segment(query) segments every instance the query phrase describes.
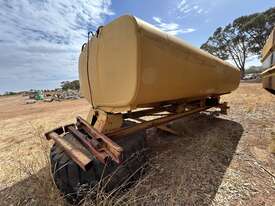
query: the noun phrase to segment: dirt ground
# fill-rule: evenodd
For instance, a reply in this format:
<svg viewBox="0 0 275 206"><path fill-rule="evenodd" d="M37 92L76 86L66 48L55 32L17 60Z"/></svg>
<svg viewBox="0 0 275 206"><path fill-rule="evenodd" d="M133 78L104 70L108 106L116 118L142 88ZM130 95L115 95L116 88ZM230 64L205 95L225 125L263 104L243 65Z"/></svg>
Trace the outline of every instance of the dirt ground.
<svg viewBox="0 0 275 206"><path fill-rule="evenodd" d="M149 143L152 155L150 174L139 186L139 193L148 194L147 199L140 204L151 205L264 205L271 206L275 205L275 156L268 152L268 146L271 141L272 132L275 128L275 96L262 89L261 84L255 83L242 83L238 89L232 93L224 96L223 100L229 102L230 109L228 114L215 117L206 113L199 114L171 123L171 127L180 133L180 137L157 132L149 137ZM57 204L63 204L58 201L48 173L48 165L44 153L48 153L48 147L43 151L43 139L38 137L45 131L63 124L73 122L77 114L85 117L90 107L84 99L26 105L24 97L15 96L13 97L0 97L0 201L1 205L52 205L52 199Z"/></svg>

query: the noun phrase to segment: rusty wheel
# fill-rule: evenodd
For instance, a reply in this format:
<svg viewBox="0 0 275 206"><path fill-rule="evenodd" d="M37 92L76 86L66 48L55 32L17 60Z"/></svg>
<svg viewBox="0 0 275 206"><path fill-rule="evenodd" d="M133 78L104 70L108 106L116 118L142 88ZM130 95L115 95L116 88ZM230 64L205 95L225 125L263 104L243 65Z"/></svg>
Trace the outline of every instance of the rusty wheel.
<svg viewBox="0 0 275 206"><path fill-rule="evenodd" d="M77 202L85 196L88 192L93 193L93 188L99 186L98 182L105 182L100 180L105 180L109 183L105 184L104 189L106 192L111 191L118 187L121 187L122 183L126 188L130 182L131 182L140 176L143 170L143 166L146 162L145 147L145 132L143 131L127 137L122 138L118 143L125 149L123 154L125 161L119 167L115 162L110 162L105 166L96 159L93 160L93 165L90 170L84 171L73 161L65 154L63 150L56 145L53 145L50 155L51 163L51 168L54 180L58 188L65 197L65 198L71 202ZM71 140L75 138L69 133L63 137Z"/></svg>

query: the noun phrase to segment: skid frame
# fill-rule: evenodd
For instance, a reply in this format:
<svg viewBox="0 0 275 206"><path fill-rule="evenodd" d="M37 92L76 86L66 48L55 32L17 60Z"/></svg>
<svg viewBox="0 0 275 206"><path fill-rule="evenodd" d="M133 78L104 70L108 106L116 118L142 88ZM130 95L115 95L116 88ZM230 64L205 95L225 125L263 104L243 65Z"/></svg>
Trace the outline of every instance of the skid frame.
<svg viewBox="0 0 275 206"><path fill-rule="evenodd" d="M176 132L166 127L165 124L178 119L213 108L219 108L219 113L226 114L229 108L226 102L220 104L220 100L219 96L215 96L187 102L175 103L168 103L125 113L111 114L105 112L101 110L92 110L87 117L87 121L80 117L77 117L76 123L67 125L58 128L49 132L45 133L46 139L53 139L58 145L62 147L71 159L73 159L84 171L88 168L92 160L83 152L72 145L66 147L66 140L62 137L67 133L71 133L79 142L83 146L89 151L92 156L98 159L101 163L105 164L111 160L119 164L123 162L123 148L116 143L116 140L120 139L135 132L149 128L156 127L176 135ZM134 120L138 123L128 127L121 127L124 119ZM153 116L154 118L148 121L142 118L146 116Z"/></svg>

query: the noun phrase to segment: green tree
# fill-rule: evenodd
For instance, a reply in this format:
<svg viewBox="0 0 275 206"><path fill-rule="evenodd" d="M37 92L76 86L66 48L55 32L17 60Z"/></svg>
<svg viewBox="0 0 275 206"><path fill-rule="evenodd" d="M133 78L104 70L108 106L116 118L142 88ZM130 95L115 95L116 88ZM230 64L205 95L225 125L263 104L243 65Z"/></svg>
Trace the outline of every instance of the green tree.
<svg viewBox="0 0 275 206"><path fill-rule="evenodd" d="M201 48L218 57L224 60L232 60L240 70L241 72L241 77L245 76L244 75L245 65L249 52L248 46L248 42L246 41L247 37L246 33L243 32L238 29L231 24L228 24L227 26L223 28L221 27L217 28L213 35L207 40L207 42L202 45Z"/></svg>
<svg viewBox="0 0 275 206"><path fill-rule="evenodd" d="M243 78L245 70L245 66L247 59L250 55L260 55L262 49L264 45L267 38L275 24L275 7L271 8L264 12L251 14L252 15L243 16L236 19L230 24L224 27L220 27L216 29L212 36L201 46L201 48L218 57L224 60L232 60L235 64L241 71L241 75Z"/></svg>
<svg viewBox="0 0 275 206"><path fill-rule="evenodd" d="M5 91L4 96L8 96L17 95L17 93L12 91L10 92L6 92Z"/></svg>
<svg viewBox="0 0 275 206"><path fill-rule="evenodd" d="M234 20L233 23L234 27L245 33L248 37L247 41L249 42L249 49L252 54L255 54L260 55L261 51L265 44L266 40L271 32L273 28L275 25L275 7L273 7L261 13L256 13L249 15L240 17Z"/></svg>
<svg viewBox="0 0 275 206"><path fill-rule="evenodd" d="M74 90L78 90L80 89L79 80L76 80L72 81L65 81L61 82L61 86L62 90L66 90L65 91L69 89Z"/></svg>

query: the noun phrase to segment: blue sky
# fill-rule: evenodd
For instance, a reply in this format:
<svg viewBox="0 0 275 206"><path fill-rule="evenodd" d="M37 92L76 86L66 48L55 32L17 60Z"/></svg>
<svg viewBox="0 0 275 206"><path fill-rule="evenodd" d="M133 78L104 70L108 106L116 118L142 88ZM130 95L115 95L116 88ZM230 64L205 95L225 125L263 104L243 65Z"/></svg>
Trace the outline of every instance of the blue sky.
<svg viewBox="0 0 275 206"><path fill-rule="evenodd" d="M237 17L248 14L265 10L275 5L275 0L195 0L193 1L183 0L92 0L0 0L0 93L7 91L12 91L27 90L32 88L37 89L58 87L60 82L64 80L72 80L78 78L77 62L81 45L86 41L86 35L88 30L95 30L99 25L103 25L124 14L132 14L156 26L161 29L179 37L197 47L204 43L218 26L223 26L229 23ZM247 65L260 64L255 59Z"/></svg>

